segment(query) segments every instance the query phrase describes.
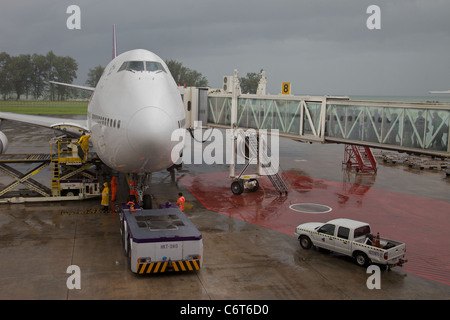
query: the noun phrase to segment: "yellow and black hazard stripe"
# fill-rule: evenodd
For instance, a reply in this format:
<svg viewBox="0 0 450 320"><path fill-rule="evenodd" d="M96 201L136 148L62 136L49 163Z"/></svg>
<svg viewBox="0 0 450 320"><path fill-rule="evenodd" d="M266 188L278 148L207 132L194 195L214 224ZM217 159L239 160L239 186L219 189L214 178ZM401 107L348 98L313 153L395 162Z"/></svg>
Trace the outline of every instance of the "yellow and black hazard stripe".
<svg viewBox="0 0 450 320"><path fill-rule="evenodd" d="M198 271L200 268L200 259L195 260L168 261L145 263L138 263L137 268L137 274L141 274L160 273L168 271Z"/></svg>
<svg viewBox="0 0 450 320"><path fill-rule="evenodd" d="M386 251L382 249L377 247L368 245L366 244L362 244L354 241L353 244L358 246L366 248L371 250L376 251L383 253Z"/></svg>
<svg viewBox="0 0 450 320"><path fill-rule="evenodd" d="M327 237L334 240L338 240L346 244L348 243L346 242L352 242L353 245L355 245L369 249L376 251L383 252L384 252L384 250L380 248L373 246L368 245L359 243L353 240L354 241L349 241L351 240L341 238L312 231L305 229L298 229L299 231L303 231L308 233L310 234L321 235L319 236Z"/></svg>

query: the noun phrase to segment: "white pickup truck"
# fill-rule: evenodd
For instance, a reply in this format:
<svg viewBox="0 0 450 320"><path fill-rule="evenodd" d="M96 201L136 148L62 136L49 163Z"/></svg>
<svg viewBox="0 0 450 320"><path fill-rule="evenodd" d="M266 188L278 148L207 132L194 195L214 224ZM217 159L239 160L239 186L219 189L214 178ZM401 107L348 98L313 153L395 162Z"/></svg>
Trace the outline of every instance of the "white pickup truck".
<svg viewBox="0 0 450 320"><path fill-rule="evenodd" d="M400 266L408 260L405 260L406 247L405 243L382 238L378 235L374 237L371 233L370 226L366 223L348 219L337 219L324 223L320 223L314 222L302 224L296 227L295 235L298 239L302 248L309 249L312 245L342 254L353 257L358 265L365 267L371 264L376 264L385 265L389 268Z"/></svg>

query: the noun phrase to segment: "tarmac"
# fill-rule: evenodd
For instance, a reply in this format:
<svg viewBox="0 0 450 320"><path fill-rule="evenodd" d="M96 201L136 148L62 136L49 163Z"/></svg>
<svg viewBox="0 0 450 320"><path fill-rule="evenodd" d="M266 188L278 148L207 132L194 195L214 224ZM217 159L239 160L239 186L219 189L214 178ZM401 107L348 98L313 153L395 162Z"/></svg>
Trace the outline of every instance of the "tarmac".
<svg viewBox="0 0 450 320"><path fill-rule="evenodd" d="M272 186L262 179L260 191L233 196L226 175L228 169L226 165L186 165L173 176L167 171L153 173L151 191L154 208L167 201L176 202L178 192L182 192L186 198L186 214L202 233L204 246L203 265L198 272L176 272L152 275L137 275L131 272L121 244L118 214L114 213L79 214L78 212L100 207L100 199L52 203L0 204L0 299L17 300L271 300L448 300L450 296L450 269L448 243L442 234L449 231L450 182L441 171L412 169L399 165L379 164L377 175L361 175L342 167L343 146L333 145L305 144L283 139L280 151L281 165L289 175L293 189L285 200L280 200ZM407 243L407 256L412 253L408 263L414 266L381 271L381 289L369 289L367 283L370 273L355 264L351 258L314 249L303 250L293 235L295 226L306 221L325 221L347 215L363 219L392 238ZM9 152L46 152L51 131L7 123L2 129L10 140ZM321 214L305 214L290 210L289 206L298 202L327 204L334 210ZM70 289L66 283L71 275L67 268L74 265L79 266L81 276L80 289ZM121 175L119 204L127 197L127 188ZM415 242L411 240L427 238L425 242Z"/></svg>

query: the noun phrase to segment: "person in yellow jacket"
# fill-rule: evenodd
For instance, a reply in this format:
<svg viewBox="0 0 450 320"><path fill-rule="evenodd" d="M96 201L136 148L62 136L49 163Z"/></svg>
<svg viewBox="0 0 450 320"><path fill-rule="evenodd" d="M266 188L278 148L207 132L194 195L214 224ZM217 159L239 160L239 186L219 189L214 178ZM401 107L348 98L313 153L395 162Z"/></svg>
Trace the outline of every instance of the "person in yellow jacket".
<svg viewBox="0 0 450 320"><path fill-rule="evenodd" d="M79 145L78 152L79 157L84 161L86 160L89 146L89 139L91 136L84 133L83 134L79 139L78 142Z"/></svg>
<svg viewBox="0 0 450 320"><path fill-rule="evenodd" d="M104 184L104 188L102 192L102 198L101 203L104 212L107 212L109 208L109 191L108 184L106 181Z"/></svg>

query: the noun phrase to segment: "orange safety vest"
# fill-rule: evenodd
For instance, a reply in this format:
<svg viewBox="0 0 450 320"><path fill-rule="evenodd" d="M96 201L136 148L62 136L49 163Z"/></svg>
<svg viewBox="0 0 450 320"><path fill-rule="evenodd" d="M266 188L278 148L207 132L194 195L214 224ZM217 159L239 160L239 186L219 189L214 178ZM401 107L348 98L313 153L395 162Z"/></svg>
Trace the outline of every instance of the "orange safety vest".
<svg viewBox="0 0 450 320"><path fill-rule="evenodd" d="M184 211L185 199L182 195L181 197L179 197L176 204L179 206L181 211Z"/></svg>
<svg viewBox="0 0 450 320"><path fill-rule="evenodd" d="M131 179L130 184L130 195L133 195L133 197L136 193L135 188L136 190L136 185L133 179L132 181Z"/></svg>
<svg viewBox="0 0 450 320"><path fill-rule="evenodd" d="M114 201L115 199L116 194L117 190L117 186L120 185L116 182L116 178L114 175L111 181L111 200Z"/></svg>

